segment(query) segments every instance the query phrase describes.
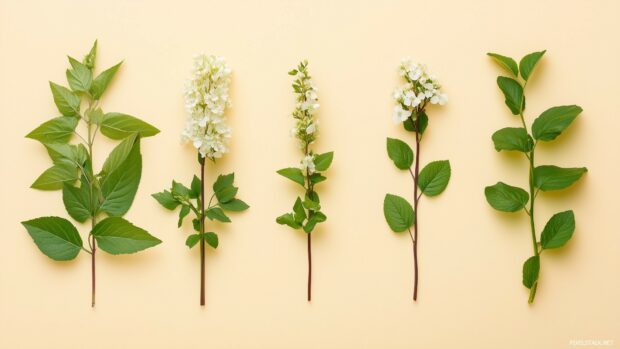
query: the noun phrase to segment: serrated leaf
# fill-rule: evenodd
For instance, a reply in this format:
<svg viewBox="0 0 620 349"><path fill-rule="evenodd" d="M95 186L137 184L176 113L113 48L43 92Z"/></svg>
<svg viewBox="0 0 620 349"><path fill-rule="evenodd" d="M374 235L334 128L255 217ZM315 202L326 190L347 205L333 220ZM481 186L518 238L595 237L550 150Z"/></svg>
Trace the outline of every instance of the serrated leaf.
<svg viewBox="0 0 620 349"><path fill-rule="evenodd" d="M93 81L90 89L90 93L92 97L96 100L100 99L103 94L122 63L122 61L116 65L104 71L97 76Z"/></svg>
<svg viewBox="0 0 620 349"><path fill-rule="evenodd" d="M552 249L561 247L565 245L567 241L571 239L575 229L575 222L573 210L563 211L552 216L545 226L541 235L541 245L543 249Z"/></svg>
<svg viewBox="0 0 620 349"><path fill-rule="evenodd" d="M88 184L86 180L83 176L80 183L80 187L75 187L69 184L65 184L63 187L63 197L62 197L65 208L70 216L78 222L85 222L91 215L91 208L92 202L89 184Z"/></svg>
<svg viewBox="0 0 620 349"><path fill-rule="evenodd" d="M426 165L419 174L418 181L418 186L424 195L429 196L435 196L444 191L448 184L451 174L451 168L448 160L443 160L439 161L434 161Z"/></svg>
<svg viewBox="0 0 620 349"><path fill-rule="evenodd" d="M566 106L559 106L550 108L543 112L539 117L535 119L532 125L532 133L534 138L538 140L547 141L555 140L573 121L582 111L582 108L576 105L568 105Z"/></svg>
<svg viewBox="0 0 620 349"><path fill-rule="evenodd" d="M326 171L330 166L333 160L334 151L330 152L328 152L321 154L315 155L314 160L315 167L316 171Z"/></svg>
<svg viewBox="0 0 620 349"><path fill-rule="evenodd" d="M522 78L527 81L531 75L536 65L540 59L544 54L547 50L543 50L543 51L531 53L522 58L519 64L519 68L521 73Z"/></svg>
<svg viewBox="0 0 620 349"><path fill-rule="evenodd" d="M517 64L515 60L509 57L494 53L487 53L487 55L491 57L501 66L509 72L515 77L518 77L519 71Z"/></svg>
<svg viewBox="0 0 620 349"><path fill-rule="evenodd" d="M82 63L70 57L68 58L73 69L68 69L66 72L66 76L70 87L73 91L84 92L89 92L92 82L92 71Z"/></svg>
<svg viewBox="0 0 620 349"><path fill-rule="evenodd" d="M543 165L535 168L534 171L534 185L542 191L559 190L564 189L570 186L582 177L583 174L587 172L587 168L583 167L579 168L565 168L549 165Z"/></svg>
<svg viewBox="0 0 620 349"><path fill-rule="evenodd" d="M283 168L285 169L278 170L277 173L303 186L305 185L305 178L302 172L299 168Z"/></svg>
<svg viewBox="0 0 620 349"><path fill-rule="evenodd" d="M56 117L42 124L32 131L25 137L37 140L43 143L67 143L73 134L79 120L74 117Z"/></svg>
<svg viewBox="0 0 620 349"><path fill-rule="evenodd" d="M217 192L226 188L232 187L234 183L234 173L229 173L231 174L223 175L219 175L212 187L214 192Z"/></svg>
<svg viewBox="0 0 620 349"><path fill-rule="evenodd" d="M37 246L45 255L54 260L60 261L73 260L78 254L82 247L82 240L76 228L68 220L58 217L41 217L20 223L25 227Z"/></svg>
<svg viewBox="0 0 620 349"><path fill-rule="evenodd" d="M227 211L231 211L236 212L243 211L249 208L249 205L248 205L243 201L239 199L233 199L228 202L224 203L220 203L219 206L223 209Z"/></svg>
<svg viewBox="0 0 620 349"><path fill-rule="evenodd" d="M231 222L230 218L226 215L222 209L217 207L213 207L207 210L206 211L206 217L210 219L211 220L216 220L222 222L227 223Z"/></svg>
<svg viewBox="0 0 620 349"><path fill-rule="evenodd" d="M238 191L238 187L230 186L219 190L215 192L215 194L219 203L225 203L229 202L234 199L234 198Z"/></svg>
<svg viewBox="0 0 620 349"><path fill-rule="evenodd" d="M79 116L80 106L81 101L79 96L76 95L71 91L65 87L54 83L50 81L49 83L53 96L54 101L58 109L63 116L68 116L72 117Z"/></svg>
<svg viewBox="0 0 620 349"><path fill-rule="evenodd" d="M65 183L69 184L78 179L78 174L76 168L70 162L58 162L49 168L40 175L31 186L31 188L42 190L58 190L62 189Z"/></svg>
<svg viewBox="0 0 620 349"><path fill-rule="evenodd" d="M515 212L524 208L529 199L529 194L524 190L520 188L508 185L502 182L499 182L494 185L485 188L485 196L488 203L497 210L505 212Z"/></svg>
<svg viewBox="0 0 620 349"><path fill-rule="evenodd" d="M173 180L172 183L172 191L171 189L172 195L176 197L176 196L184 198L189 198L190 191L191 190L181 183L177 182Z"/></svg>
<svg viewBox="0 0 620 349"><path fill-rule="evenodd" d="M540 264L540 260L539 256L532 256L526 260L523 266L523 277L522 281L524 286L530 289L535 285L537 281L539 276Z"/></svg>
<svg viewBox="0 0 620 349"><path fill-rule="evenodd" d="M136 142L139 141L136 133L130 135L126 138L113 149L105 161L102 167L102 173L110 174L111 173L124 163L134 147Z"/></svg>
<svg viewBox="0 0 620 349"><path fill-rule="evenodd" d="M152 197L156 199L162 206L170 210L174 210L180 203L174 199L172 193L167 190L163 190L165 191L153 194L152 193Z"/></svg>
<svg viewBox="0 0 620 349"><path fill-rule="evenodd" d="M413 209L407 200L399 196L390 194L385 195L383 207L384 215L387 222L391 229L395 232L402 232L408 230L414 223L414 213Z"/></svg>
<svg viewBox="0 0 620 349"><path fill-rule="evenodd" d="M414 155L412 149L404 142L398 139L391 138L387 138L386 146L388 155L390 159L394 162L395 166L400 169L409 169L413 163Z"/></svg>
<svg viewBox="0 0 620 349"><path fill-rule="evenodd" d="M533 141L524 128L504 128L495 132L492 136L495 148L498 152L502 150L511 151L518 151L526 153L531 151L533 147Z"/></svg>
<svg viewBox="0 0 620 349"><path fill-rule="evenodd" d="M140 142L137 141L124 162L113 171L102 179L101 191L103 195L103 202L100 208L112 216L122 216L128 211L133 201L138 188L141 176L142 164L142 158L140 152Z"/></svg>
<svg viewBox="0 0 620 349"><path fill-rule="evenodd" d="M101 133L112 139L123 139L137 132L141 138L153 136L160 132L157 128L135 117L126 114L118 113L106 113L102 121L100 129Z"/></svg>
<svg viewBox="0 0 620 349"><path fill-rule="evenodd" d="M525 98L523 94L523 89L521 85L516 80L506 77L501 76L497 78L497 83L499 87L503 93L505 98L505 103L509 108L514 115L519 115L525 107Z"/></svg>
<svg viewBox="0 0 620 349"><path fill-rule="evenodd" d="M114 255L135 253L160 244L161 240L151 235L145 230L134 225L121 217L107 217L95 225L91 233L95 238L97 242L98 248L106 252Z"/></svg>

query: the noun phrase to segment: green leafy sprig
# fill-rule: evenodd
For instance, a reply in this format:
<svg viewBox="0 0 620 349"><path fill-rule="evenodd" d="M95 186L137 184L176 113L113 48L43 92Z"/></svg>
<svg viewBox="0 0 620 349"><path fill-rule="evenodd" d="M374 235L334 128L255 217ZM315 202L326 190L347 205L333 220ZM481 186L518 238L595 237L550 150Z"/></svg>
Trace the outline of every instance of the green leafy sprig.
<svg viewBox="0 0 620 349"><path fill-rule="evenodd" d="M100 249L112 255L134 253L158 245L162 241L121 217L129 210L134 198L141 178L142 160L140 149L140 139L158 134L159 130L138 118L125 114L113 112L104 113L100 106L100 99L120 67L121 62L93 77L98 44L96 40L93 47L81 62L69 56L70 67L66 72L69 88L50 82L54 102L61 115L42 124L25 137L42 142L54 164L38 177L30 187L41 190L62 190L63 203L68 213L74 220L83 223L90 219L91 225L87 240L89 247L85 247L77 229L69 220L55 216L35 218L22 223L40 250L51 259L58 261L73 260L82 250L91 255L92 293L91 306L95 306L96 267L96 251ZM121 141L111 152L98 173L93 169L93 148L98 131L111 139ZM84 124L86 134L77 132L80 121ZM74 135L80 140L76 145L70 143ZM84 111L81 105L85 102L87 106ZM108 216L99 220L103 214Z"/></svg>
<svg viewBox="0 0 620 349"><path fill-rule="evenodd" d="M539 280L540 268L540 256L543 251L564 246L574 233L575 227L574 214L572 210L564 211L553 215L544 227L539 241L537 237L534 211L536 198L540 192L567 189L587 172L586 167L564 168L551 165L535 165L535 150L539 141L547 142L555 139L565 130L582 111L581 107L574 105L568 105L549 108L537 117L531 126L531 135L526 125L524 114L526 103L524 91L537 64L546 51L531 53L522 58L518 66L515 59L494 53L487 53L509 73L510 77L502 76L497 77L497 83L505 98L505 103L513 115L519 116L522 127L509 127L498 130L491 136L497 151L516 151L522 153L528 161L529 166L528 171L529 192L523 189L500 182L485 188L486 201L497 210L505 212L517 212L523 210L529 217L533 251L533 256L527 259L523 266L523 285L529 289L529 304L534 301ZM527 206L529 200L529 210Z"/></svg>
<svg viewBox="0 0 620 349"><path fill-rule="evenodd" d="M333 160L333 151L320 154L315 153L310 147L316 140L317 128L313 113L318 107L318 98L315 93L316 89L307 70L308 62L304 61L298 64L297 68L289 71L289 75L296 77L292 85L294 91L297 95L297 105L292 115L296 122L294 132L304 156L301 162L301 167L292 167L280 169L277 173L304 187L304 198L296 197L292 213L286 213L276 218L277 224L286 225L296 230L302 229L307 236L308 270L307 293L307 300L311 302L312 280L312 251L311 237L316 225L326 221L327 217L321 210L321 205L319 196L315 189L315 185L327 179L322 173L329 168Z"/></svg>
<svg viewBox="0 0 620 349"><path fill-rule="evenodd" d="M418 268L419 204L423 194L428 197L437 196L445 190L451 177L451 168L449 160L432 161L420 170L420 164L421 142L428 125L428 117L425 111L429 103L438 104L435 99L431 99L430 95L436 96L441 95L442 100L447 98L439 91L440 85L426 71L425 67L421 65L412 65L409 60L404 60L400 67L405 84L405 88L397 89L395 95L398 121L402 122L404 129L413 133L415 141L415 153L407 143L401 140L393 138L387 138L387 152L389 157L398 169L408 171L413 179L413 207L407 200L400 196L391 194L386 194L383 205L384 216L391 230L397 233L408 232L412 242L413 262L413 300L417 301L418 293L419 266ZM419 101L411 101L414 96L419 96ZM404 118L400 118L401 113L404 113Z"/></svg>

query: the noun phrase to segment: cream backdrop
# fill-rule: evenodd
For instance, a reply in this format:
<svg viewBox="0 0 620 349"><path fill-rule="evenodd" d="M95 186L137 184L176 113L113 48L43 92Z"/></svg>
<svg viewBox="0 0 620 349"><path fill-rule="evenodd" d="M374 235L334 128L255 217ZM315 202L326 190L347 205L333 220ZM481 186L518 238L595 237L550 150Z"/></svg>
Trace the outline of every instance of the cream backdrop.
<svg viewBox="0 0 620 349"><path fill-rule="evenodd" d="M593 339L620 341L620 292L617 218L619 126L619 2L614 0L552 1L258 1L17 1L1 0L0 5L0 87L2 183L0 275L0 348L566 348L570 340ZM104 110L135 114L161 129L160 135L143 140L143 179L128 218L164 240L162 244L139 254L117 257L98 254L98 307L90 309L90 263L84 252L71 262L55 263L40 253L19 221L45 215L66 216L59 192L32 191L28 186L50 163L42 145L23 136L43 121L57 115L47 81L65 83L66 55L80 56L87 52L95 38L99 39L98 68L125 61L102 101ZM548 50L528 88L527 122L551 105L580 104L585 111L559 140L541 146L536 162L589 168L588 174L570 190L538 196L538 230L553 213L573 208L578 225L568 247L544 254L536 304L527 305L527 291L521 284L521 264L532 253L526 214L502 214L491 209L484 199L483 188L500 180L526 187L525 159L495 151L490 136L498 128L518 125L517 119L509 114L494 80L501 71L484 53L493 51L517 57L542 48ZM187 181L198 171L194 150L178 141L185 117L181 87L189 74L193 54L202 52L225 55L234 71L232 89L233 106L227 114L234 131L230 155L207 170L210 182L219 174L235 171L240 196L252 206L247 212L235 214L231 225L212 224L220 236L220 247L207 255L207 307L198 307L198 249L189 251L183 243L191 228L176 229L177 214L162 209L149 195L168 186L172 179ZM398 80L395 68L404 55L425 63L440 79L451 100L444 108L429 108L430 125L423 143L422 163L449 158L453 171L449 187L439 198L423 199L420 212L420 290L418 303L411 302L412 258L409 236L392 233L383 219L382 202L386 192L409 196L412 186L408 173L396 170L385 152L387 136L413 139L390 119L393 105L390 95ZM319 190L329 220L314 232L314 288L312 304L306 303L306 244L304 234L275 224L274 217L289 210L300 189L274 172L280 168L295 165L301 156L289 134L294 100L287 71L303 58L308 58L321 100L319 151L335 150L334 162ZM114 143L100 138L95 161L100 165Z"/></svg>

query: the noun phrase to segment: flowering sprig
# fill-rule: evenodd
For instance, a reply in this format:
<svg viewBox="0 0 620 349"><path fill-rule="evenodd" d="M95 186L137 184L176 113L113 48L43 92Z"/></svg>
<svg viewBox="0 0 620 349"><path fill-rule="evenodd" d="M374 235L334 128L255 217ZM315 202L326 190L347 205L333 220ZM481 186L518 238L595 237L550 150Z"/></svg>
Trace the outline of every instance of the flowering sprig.
<svg viewBox="0 0 620 349"><path fill-rule="evenodd" d="M45 146L54 165L40 175L30 187L41 190L61 190L65 209L74 220L82 223L91 220L91 227L87 240L89 247L85 247L77 229L69 220L54 216L36 218L22 223L42 253L57 261L65 261L75 259L81 250L91 255L91 306L95 307L96 273L96 251L101 250L113 255L134 253L158 245L162 241L123 218L133 203L140 181L142 169L142 157L140 151L140 140L157 134L160 130L134 116L113 112L104 113L100 106L100 99L120 67L120 63L94 76L97 51L97 40L94 45L82 61L69 57L70 68L65 71L69 88L50 82L50 87L56 107L62 116L50 119L25 136L38 141ZM99 132L109 138L121 141L110 153L99 172L94 169L93 152L96 136ZM69 143L74 136L81 140L76 144ZM83 130L77 129L82 121ZM83 111L82 104L87 104L87 108Z"/></svg>
<svg viewBox="0 0 620 349"><path fill-rule="evenodd" d="M535 166L535 150L539 141L547 142L555 139L564 131L583 110L578 105L566 105L549 108L533 121L530 134L526 126L524 114L525 106L525 89L538 62L542 58L546 51L531 53L523 57L518 66L514 59L494 53L487 53L511 76L498 76L497 83L505 98L505 103L513 115L519 115L521 127L509 127L498 130L491 136L497 151L516 151L524 154L529 164L528 173L529 193L523 189L500 182L485 188L485 196L490 206L499 211L506 212L517 212L523 210L529 217L533 251L533 255L524 262L522 272L522 283L529 291L528 303L533 303L536 293L539 280L540 264L540 256L544 251L564 246L571 238L575 229L575 218L572 210L563 211L552 216L545 226L538 242L535 221L535 200L540 192L560 190L570 187L588 171L586 167L564 168L551 165Z"/></svg>
<svg viewBox="0 0 620 349"><path fill-rule="evenodd" d="M435 104L444 105L447 101L447 96L440 91L440 86L437 80L428 73L424 65L412 63L410 59L404 59L399 68L399 72L405 82L403 86L396 89L393 94L396 104L393 115L393 120L397 123L402 122L406 130L415 133L415 165L414 161L414 153L407 143L399 139L387 138L387 153L398 169L408 170L412 177L414 183L413 200L413 208L406 199L396 195L389 194L385 196L383 208L386 220L390 228L397 233L408 231L412 242L414 265L413 301L417 300L418 280L418 258L417 254L418 242L418 207L422 194L430 197L438 195L447 187L451 174L451 168L448 160L430 162L419 172L420 148L421 140L428 124L428 118L425 111L428 104ZM414 227L413 234L410 228Z"/></svg>
<svg viewBox="0 0 620 349"><path fill-rule="evenodd" d="M173 180L170 189L151 195L165 208L173 210L180 206L178 227L182 226L184 218L192 212L195 216L192 220L193 228L196 232L186 238L186 244L190 249L199 243L201 272L200 291L200 305L205 305L205 256L206 244L215 249L220 244L216 232L206 232L205 219L227 223L232 222L225 212L237 212L246 210L249 206L243 201L235 197L239 189L234 186L234 173L219 175L213 186L213 192L207 202L205 191L205 157L213 162L228 152L227 144L232 132L225 122L225 109L230 106L229 89L231 71L223 57L199 55L194 58L192 75L185 87L185 104L188 115L185 128L182 134L182 139L191 142L198 152L197 156L200 167L200 178L194 176L189 187Z"/></svg>
<svg viewBox="0 0 620 349"><path fill-rule="evenodd" d="M316 141L318 129L314 114L319 107L317 90L307 70L308 62L304 61L298 64L297 68L289 71L289 75L296 76L292 86L294 91L297 95L297 102L292 115L295 120L295 126L292 130L292 133L298 141L303 154L299 166L281 169L277 173L295 182L304 187L305 193L304 199L297 197L293 207L293 212L281 215L276 220L277 224L286 225L294 229L302 229L307 235L308 257L308 271L307 300L311 300L312 261L311 246L311 234L317 224L325 221L328 217L321 211L320 198L313 187L327 178L320 173L329 168L333 159L333 152L317 154L309 147Z"/></svg>

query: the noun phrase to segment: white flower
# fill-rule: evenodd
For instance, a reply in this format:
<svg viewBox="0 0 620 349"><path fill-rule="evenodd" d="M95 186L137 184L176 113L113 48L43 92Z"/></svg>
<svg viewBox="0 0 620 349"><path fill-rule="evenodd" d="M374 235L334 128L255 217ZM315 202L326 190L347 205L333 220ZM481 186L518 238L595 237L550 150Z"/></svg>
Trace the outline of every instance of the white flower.
<svg viewBox="0 0 620 349"><path fill-rule="evenodd" d="M303 172L307 171L309 174L313 174L316 170L316 168L314 162L314 156L312 155L307 155L301 160L300 164L300 168Z"/></svg>
<svg viewBox="0 0 620 349"><path fill-rule="evenodd" d="M311 134L315 132L316 130L316 124L310 124L306 129L306 133L309 134Z"/></svg>
<svg viewBox="0 0 620 349"><path fill-rule="evenodd" d="M394 123L404 122L411 115L411 111L402 108L400 104L394 107L393 118Z"/></svg>
<svg viewBox="0 0 620 349"><path fill-rule="evenodd" d="M210 55L195 55L192 76L187 82L185 88L185 107L188 114L185 128L181 136L183 141L189 141L199 152L201 157L218 158L228 151L227 143L231 135L231 129L226 125L224 115L225 109L230 106L230 99L228 93L230 81L231 70L223 57Z"/></svg>

